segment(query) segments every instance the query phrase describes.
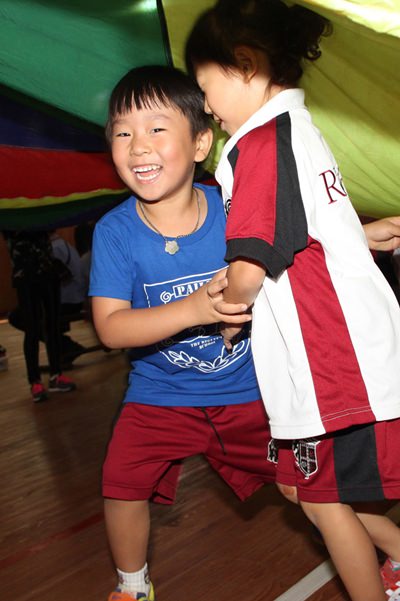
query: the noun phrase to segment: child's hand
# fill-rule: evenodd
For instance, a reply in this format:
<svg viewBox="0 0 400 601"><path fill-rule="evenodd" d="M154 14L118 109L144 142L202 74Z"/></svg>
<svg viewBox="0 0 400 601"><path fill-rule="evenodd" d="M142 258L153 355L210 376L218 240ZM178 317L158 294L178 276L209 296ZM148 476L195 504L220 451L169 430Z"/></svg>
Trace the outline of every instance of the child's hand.
<svg viewBox="0 0 400 601"><path fill-rule="evenodd" d="M220 331L223 338L224 344L227 350L230 351L232 350L235 343L235 340L239 335L242 330L242 326L229 326L225 323L221 327Z"/></svg>
<svg viewBox="0 0 400 601"><path fill-rule="evenodd" d="M364 225L364 231L367 237L369 247L371 250L384 251L391 251L400 247L400 216L394 216L381 219Z"/></svg>
<svg viewBox="0 0 400 601"><path fill-rule="evenodd" d="M248 307L244 304L235 304L224 301L223 296L223 290L227 287L228 283L226 276L227 268L215 274L211 281L206 284L189 296L186 300L193 312L193 325L205 324L224 322L227 324L243 324L251 320L251 315L246 313Z"/></svg>

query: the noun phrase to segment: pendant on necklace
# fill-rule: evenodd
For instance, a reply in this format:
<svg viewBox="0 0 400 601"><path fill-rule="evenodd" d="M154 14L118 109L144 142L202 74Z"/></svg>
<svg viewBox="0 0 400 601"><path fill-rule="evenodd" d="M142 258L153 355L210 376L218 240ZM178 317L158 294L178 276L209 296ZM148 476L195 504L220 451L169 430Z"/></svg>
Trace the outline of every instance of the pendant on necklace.
<svg viewBox="0 0 400 601"><path fill-rule="evenodd" d="M165 243L165 252L171 255L172 255L176 254L179 250L179 246L176 240L166 240Z"/></svg>

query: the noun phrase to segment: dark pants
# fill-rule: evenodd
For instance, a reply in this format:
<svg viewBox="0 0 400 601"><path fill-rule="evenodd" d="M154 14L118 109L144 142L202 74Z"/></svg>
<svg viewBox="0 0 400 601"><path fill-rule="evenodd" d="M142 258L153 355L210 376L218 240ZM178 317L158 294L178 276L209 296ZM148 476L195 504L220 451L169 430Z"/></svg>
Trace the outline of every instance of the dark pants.
<svg viewBox="0 0 400 601"><path fill-rule="evenodd" d="M78 314L83 309L83 303L65 303L60 305L60 317L59 321L60 329L60 346L62 359L68 361L70 358L80 354L84 351L84 347L80 344L70 338L71 337L64 333L70 330L70 323L68 317ZM20 306L18 306L9 313L8 318L10 325L21 331L25 332L25 321L23 312ZM45 330L42 318L40 325L40 339L43 343L45 340Z"/></svg>
<svg viewBox="0 0 400 601"><path fill-rule="evenodd" d="M40 380L39 355L39 343L42 335L45 343L48 357L50 375L61 373L60 319L60 289L58 280L51 279L38 282L26 283L19 283L16 287L20 311L24 326L24 353L27 370L28 379L31 384Z"/></svg>

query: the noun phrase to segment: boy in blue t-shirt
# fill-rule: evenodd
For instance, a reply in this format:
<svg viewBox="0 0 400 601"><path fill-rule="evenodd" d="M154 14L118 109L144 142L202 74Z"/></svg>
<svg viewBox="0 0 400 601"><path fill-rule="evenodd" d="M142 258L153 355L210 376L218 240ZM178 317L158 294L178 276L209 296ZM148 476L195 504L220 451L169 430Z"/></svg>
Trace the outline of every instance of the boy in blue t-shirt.
<svg viewBox="0 0 400 601"><path fill-rule="evenodd" d="M203 97L195 84L183 72L167 67L144 67L129 71L112 92L106 131L116 168L121 178L135 194L104 216L97 224L94 237L90 292L96 329L103 343L112 348L131 348L132 368L122 410L114 429L103 468L103 491L107 532L119 580L118 588L109 597L109 601L154 600L154 591L149 579L146 558L150 523L148 500L168 504L174 501L182 459L201 453L241 499L245 499L264 484L275 481L275 465L267 460L269 429L254 370L248 334L244 336L228 354L218 330L217 322L242 323L249 320L246 306L222 303L222 291L227 283L224 277L225 217L222 203L216 188L193 183L195 165L206 158L212 142L209 120L203 109Z"/></svg>

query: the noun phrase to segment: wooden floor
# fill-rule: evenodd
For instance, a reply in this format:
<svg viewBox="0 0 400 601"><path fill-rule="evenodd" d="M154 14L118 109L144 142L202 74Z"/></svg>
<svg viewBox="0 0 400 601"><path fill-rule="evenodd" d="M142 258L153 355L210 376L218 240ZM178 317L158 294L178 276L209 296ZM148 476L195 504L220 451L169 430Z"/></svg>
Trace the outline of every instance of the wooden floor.
<svg viewBox="0 0 400 601"><path fill-rule="evenodd" d="M23 359L21 334L4 322L0 326L0 343L8 349L9 369L0 373L1 400L0 409L0 472L1 476L0 499L1 548L0 555L0 601L105 601L116 581L105 537L100 490L100 471L113 417L122 398L127 376L127 363L124 353L99 351L79 357L68 375L76 381L79 389L69 394L55 394L45 403L33 404L30 398ZM186 461L176 504L172 508L157 506L152 507L152 532L150 554L151 576L157 591L157 601L202 601L206 599L260 601L273 601L281 596L283 601L300 601L299 593L284 593L327 559L326 550L312 540L310 528L299 509L283 500L272 486L266 487L245 503L241 503L200 457ZM308 597L312 601L336 601L348 599L336 578ZM90 324L73 323L72 337L86 345L93 344L94 338Z"/></svg>

